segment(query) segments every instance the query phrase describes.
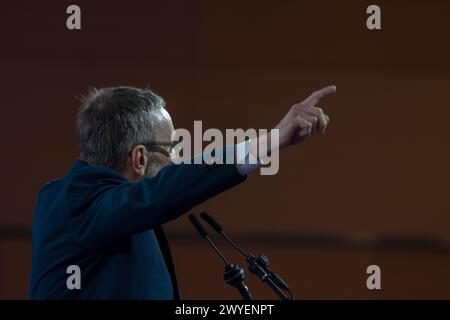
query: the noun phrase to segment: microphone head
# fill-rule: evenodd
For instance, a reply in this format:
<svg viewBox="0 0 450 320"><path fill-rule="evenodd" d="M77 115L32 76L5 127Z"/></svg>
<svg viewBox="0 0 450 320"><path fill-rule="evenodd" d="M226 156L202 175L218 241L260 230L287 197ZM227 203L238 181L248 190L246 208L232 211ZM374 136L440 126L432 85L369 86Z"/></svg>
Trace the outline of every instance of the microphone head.
<svg viewBox="0 0 450 320"><path fill-rule="evenodd" d="M201 237L206 238L208 235L206 231L203 227L200 222L195 215L191 214L188 216L190 221L193 225L194 227L200 235Z"/></svg>
<svg viewBox="0 0 450 320"><path fill-rule="evenodd" d="M207 213L206 212L202 212L200 215L202 219L206 221L217 233L221 233L223 230L223 229L219 223L211 216Z"/></svg>

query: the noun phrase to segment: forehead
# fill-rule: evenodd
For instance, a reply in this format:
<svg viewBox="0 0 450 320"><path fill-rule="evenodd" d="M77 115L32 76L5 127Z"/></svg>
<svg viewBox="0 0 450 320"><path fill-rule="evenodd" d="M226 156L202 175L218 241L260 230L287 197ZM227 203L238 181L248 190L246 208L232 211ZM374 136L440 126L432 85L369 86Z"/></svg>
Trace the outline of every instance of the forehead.
<svg viewBox="0 0 450 320"><path fill-rule="evenodd" d="M166 120L172 122L171 116L170 115L166 109L162 108L161 107L159 114L159 115L162 120Z"/></svg>
<svg viewBox="0 0 450 320"><path fill-rule="evenodd" d="M174 130L174 128L170 114L165 109L161 109L157 116L160 127L159 133L159 137L158 139L170 140L172 133Z"/></svg>

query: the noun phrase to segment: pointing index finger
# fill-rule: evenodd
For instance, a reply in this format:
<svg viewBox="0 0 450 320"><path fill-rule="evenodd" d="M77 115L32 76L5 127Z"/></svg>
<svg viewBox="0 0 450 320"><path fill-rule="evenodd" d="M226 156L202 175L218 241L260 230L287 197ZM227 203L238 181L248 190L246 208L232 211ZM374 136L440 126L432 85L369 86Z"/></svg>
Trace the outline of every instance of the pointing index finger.
<svg viewBox="0 0 450 320"><path fill-rule="evenodd" d="M319 100L328 95L332 94L336 92L336 87L335 85L331 85L318 90L313 92L309 97L304 100L304 104L311 105L315 105Z"/></svg>

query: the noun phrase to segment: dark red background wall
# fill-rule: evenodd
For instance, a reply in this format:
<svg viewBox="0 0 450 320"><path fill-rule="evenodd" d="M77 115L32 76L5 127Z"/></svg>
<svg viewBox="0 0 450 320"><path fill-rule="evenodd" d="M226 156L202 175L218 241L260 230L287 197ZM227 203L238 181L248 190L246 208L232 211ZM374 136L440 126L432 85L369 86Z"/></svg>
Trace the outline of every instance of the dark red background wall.
<svg viewBox="0 0 450 320"><path fill-rule="evenodd" d="M78 147L73 128L79 98L91 86L131 85L142 87L149 85L166 99L176 127L191 128L194 120L203 120L204 128L268 128L274 125L292 104L307 96L312 90L330 84L337 84L338 94L320 103L332 120L326 136L312 138L301 146L282 152L279 174L271 177L254 175L244 184L213 199L195 210L206 209L218 216L230 233L255 252L264 252L271 257L273 267L288 280L299 298L450 298L450 227L448 126L450 81L449 1L376 1L382 10L382 31L369 31L365 26L367 1L133 1L122 2L98 1L10 2L0 7L1 159L0 264L0 298L27 298L27 287L31 264L30 228L36 193L47 180L64 175L77 157ZM222 266L204 242L195 235L186 218L181 218L167 225L184 298L239 298L222 280ZM382 268L382 290L373 292L366 289L366 267L376 263ZM82 31L66 30L66 6L77 3L82 9ZM258 298L274 297L268 290L249 278L249 282ZM237 262L239 257L226 250Z"/></svg>

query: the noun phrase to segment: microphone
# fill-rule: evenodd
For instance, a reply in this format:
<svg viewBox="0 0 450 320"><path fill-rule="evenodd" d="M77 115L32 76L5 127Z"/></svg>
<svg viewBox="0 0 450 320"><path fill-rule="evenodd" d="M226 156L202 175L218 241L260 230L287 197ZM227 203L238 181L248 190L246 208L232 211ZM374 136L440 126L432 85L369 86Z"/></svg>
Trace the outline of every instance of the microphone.
<svg viewBox="0 0 450 320"><path fill-rule="evenodd" d="M206 239L213 249L221 258L225 265L224 275L224 279L226 283L236 288L239 292L244 300L254 300L249 288L246 285L244 281L245 277L245 273L243 267L239 265L235 265L230 263L219 249L215 244L210 238L198 219L195 215L191 214L188 217L190 221L194 227L201 237Z"/></svg>
<svg viewBox="0 0 450 320"><path fill-rule="evenodd" d="M196 217L195 215L191 214L188 217L191 222L192 223L194 227L200 235L201 237L205 238L209 238L209 237L206 231L203 227L199 221Z"/></svg>
<svg viewBox="0 0 450 320"><path fill-rule="evenodd" d="M227 242L242 254L246 259L249 264L249 271L256 276L269 285L281 299L288 300L293 300L294 297L287 283L278 275L270 269L269 264L269 259L264 255L260 255L257 257L252 254L248 254L237 245L224 231L222 227L212 216L205 212L202 212L200 215L202 219L208 223L215 231L223 236ZM282 290L286 291L290 295L286 295Z"/></svg>
<svg viewBox="0 0 450 320"><path fill-rule="evenodd" d="M229 243L244 256L247 258L249 255L233 242L226 234L223 230L222 226L211 216L207 213L203 211L200 215L200 217L208 223L215 231L223 236L226 240Z"/></svg>
<svg viewBox="0 0 450 320"><path fill-rule="evenodd" d="M195 215L191 214L189 216L190 223L191 222L196 230L200 235L202 237L206 239L213 249L220 257L223 261L226 266L230 264L223 254L222 253L215 244L209 237L206 231L203 227L200 222Z"/></svg>

